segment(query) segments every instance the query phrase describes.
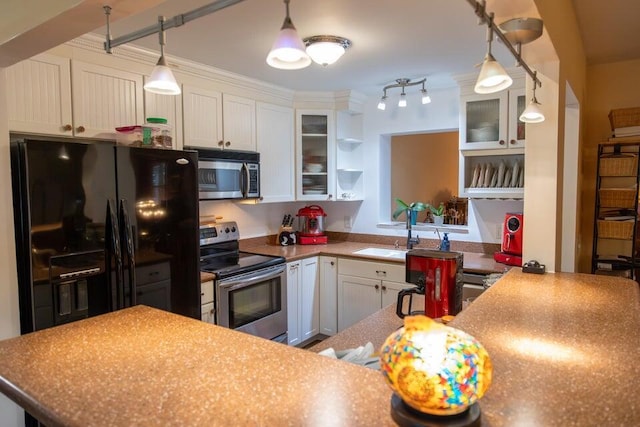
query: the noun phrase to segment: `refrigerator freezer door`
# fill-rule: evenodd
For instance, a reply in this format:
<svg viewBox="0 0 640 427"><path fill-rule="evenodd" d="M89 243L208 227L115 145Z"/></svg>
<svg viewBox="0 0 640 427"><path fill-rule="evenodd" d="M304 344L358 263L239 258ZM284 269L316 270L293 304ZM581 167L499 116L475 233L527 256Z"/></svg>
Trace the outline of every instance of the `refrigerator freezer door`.
<svg viewBox="0 0 640 427"><path fill-rule="evenodd" d="M11 142L12 176L14 192L14 215L16 227L16 245L22 334L86 316L96 315L108 310L108 287L104 259L105 225L105 205L107 200L115 197L113 144L98 142L84 143L66 139L54 140L43 137L35 137ZM66 313L67 295L72 295L73 306L67 307L76 315L67 317L54 307L56 301L63 304L62 312ZM86 284L81 281L79 286L69 287L71 293L66 293L67 287L56 288L57 284L71 278L75 280L87 280Z"/></svg>
<svg viewBox="0 0 640 427"><path fill-rule="evenodd" d="M135 254L135 274L137 303L152 306L198 319L201 318L199 258L199 227L197 169L197 156L195 152L117 146L116 151L117 189L118 199L122 201L129 214L130 226ZM170 294L169 298L157 297Z"/></svg>

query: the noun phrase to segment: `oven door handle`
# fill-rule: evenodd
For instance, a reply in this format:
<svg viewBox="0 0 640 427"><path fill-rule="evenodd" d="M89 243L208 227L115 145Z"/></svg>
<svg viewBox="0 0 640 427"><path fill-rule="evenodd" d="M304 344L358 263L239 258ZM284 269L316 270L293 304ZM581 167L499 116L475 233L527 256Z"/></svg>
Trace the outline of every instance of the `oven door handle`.
<svg viewBox="0 0 640 427"><path fill-rule="evenodd" d="M252 276L248 273L238 278L222 280L219 283L219 287L228 291L233 291L239 288L246 287L269 278L277 277L284 273L285 269L285 265L276 268L272 268L265 272L257 276Z"/></svg>

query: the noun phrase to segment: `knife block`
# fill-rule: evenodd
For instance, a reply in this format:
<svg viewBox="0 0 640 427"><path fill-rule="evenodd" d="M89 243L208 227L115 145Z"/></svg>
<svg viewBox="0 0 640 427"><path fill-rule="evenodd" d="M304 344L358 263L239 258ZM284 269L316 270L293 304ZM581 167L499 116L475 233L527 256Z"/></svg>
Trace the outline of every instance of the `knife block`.
<svg viewBox="0 0 640 427"><path fill-rule="evenodd" d="M292 226L281 226L277 235L277 243L282 246L287 246L296 244L296 234Z"/></svg>

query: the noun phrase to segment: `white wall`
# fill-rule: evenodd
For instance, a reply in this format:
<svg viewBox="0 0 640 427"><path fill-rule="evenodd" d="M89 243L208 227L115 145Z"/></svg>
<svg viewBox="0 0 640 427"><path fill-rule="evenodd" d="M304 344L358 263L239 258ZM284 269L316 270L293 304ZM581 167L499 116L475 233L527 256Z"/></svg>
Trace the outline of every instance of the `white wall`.
<svg viewBox="0 0 640 427"><path fill-rule="evenodd" d="M0 245L0 339L18 336L20 332L19 323L18 289L14 237L11 183L8 122L6 91L0 89L0 200L4 201L0 206L0 236L4 236ZM19 426L24 424L23 411L5 396L0 393L0 426ZM0 67L0 87L5 87L5 70Z"/></svg>
<svg viewBox="0 0 640 427"><path fill-rule="evenodd" d="M405 237L407 231L376 227L380 222L389 222L388 212L392 211L388 203L391 199L389 181L389 145L392 134L426 133L459 128L459 88L430 90L433 103L421 106L418 93L408 95L408 107L401 109L392 105L391 95L385 112L377 109L378 97L373 95L366 100L363 113L364 160L365 200L361 202L299 202L264 204L242 204L224 201L207 201L200 204L200 215L222 215L224 220L237 220L243 239L277 233L284 213L296 214L298 209L309 204L319 204L327 213L326 230ZM523 212L523 201L506 200L471 200L469 206L469 234L450 234L450 240L499 243L502 223L506 212ZM420 232L424 238L437 238L435 232ZM345 227L345 217L351 217L352 228ZM420 171L416 171L416 179L420 179Z"/></svg>

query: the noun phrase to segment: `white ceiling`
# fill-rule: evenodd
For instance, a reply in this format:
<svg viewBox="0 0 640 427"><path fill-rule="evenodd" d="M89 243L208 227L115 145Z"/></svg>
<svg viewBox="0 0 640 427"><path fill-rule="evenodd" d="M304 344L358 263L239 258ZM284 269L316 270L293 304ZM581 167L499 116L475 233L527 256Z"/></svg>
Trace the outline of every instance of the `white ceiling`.
<svg viewBox="0 0 640 427"><path fill-rule="evenodd" d="M369 94L381 93L382 87L404 77L415 79L427 77L427 89L455 86L452 75L474 73L486 50L486 26L479 26L477 18L467 0L291 0L291 17L301 38L323 34L343 36L352 40L352 46L338 62L327 67L314 64L302 70L278 70L267 66L265 59L286 15L283 0L246 0L240 3L167 31L166 53L295 90L316 91L330 91L352 89ZM583 28L608 28L605 38L602 31L585 31L585 38L588 42L586 49L589 59L628 54L640 57L639 49L638 24L634 23L621 31L606 17L610 15L621 17L627 22L640 15L640 0L573 0ZM209 3L212 0L168 0L160 5L112 24L112 34L114 38L156 23L159 14L170 18ZM538 17L533 0L489 0L487 10L496 13L496 23L515 17ZM494 55L506 68L514 64L513 58L499 42L494 42ZM157 34L131 43L152 50L159 50ZM523 51L536 48L541 39L523 47ZM104 36L105 26L95 32ZM612 46L623 52L612 53ZM616 34L620 36L617 40L609 39Z"/></svg>

